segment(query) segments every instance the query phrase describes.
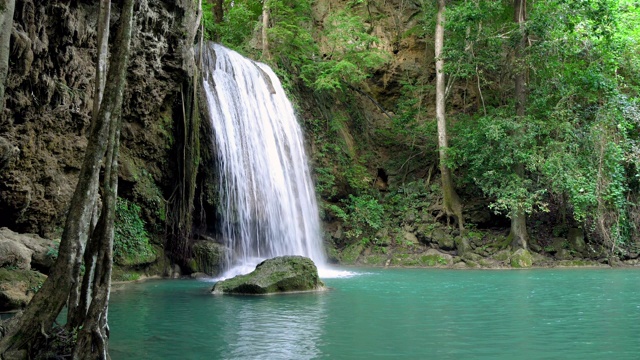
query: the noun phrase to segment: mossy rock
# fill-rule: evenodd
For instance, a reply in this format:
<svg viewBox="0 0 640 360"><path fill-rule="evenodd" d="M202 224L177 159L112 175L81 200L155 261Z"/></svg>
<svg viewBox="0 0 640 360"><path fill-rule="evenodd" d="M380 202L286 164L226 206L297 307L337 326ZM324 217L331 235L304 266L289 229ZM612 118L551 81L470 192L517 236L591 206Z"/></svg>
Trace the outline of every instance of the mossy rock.
<svg viewBox="0 0 640 360"><path fill-rule="evenodd" d="M195 273L200 272L213 276L214 276L220 273L226 252L227 248L220 244L210 241L202 240L196 242L192 247L192 251L194 255L190 262L191 271Z"/></svg>
<svg viewBox="0 0 640 360"><path fill-rule="evenodd" d="M342 252L341 257L341 263L348 265L355 264L358 259L364 248L364 245L358 242L350 245L345 248Z"/></svg>
<svg viewBox="0 0 640 360"><path fill-rule="evenodd" d="M22 270L20 269L10 270L6 268L0 268L0 311L9 311L24 308L29 302L33 296L41 287L47 277L41 273L31 270Z"/></svg>
<svg viewBox="0 0 640 360"><path fill-rule="evenodd" d="M449 263L446 258L443 257L435 254L431 254L433 255L424 255L420 257L420 263L425 266L431 267L438 266L445 266L449 264Z"/></svg>
<svg viewBox="0 0 640 360"><path fill-rule="evenodd" d="M528 250L524 249L519 249L511 255L511 259L510 263L513 268L528 268L532 266L533 260L532 256Z"/></svg>
<svg viewBox="0 0 640 360"><path fill-rule="evenodd" d="M149 244L145 244L134 253L129 253L114 257L114 262L119 265L123 266L127 266L131 267L151 264L157 261L158 257L152 246Z"/></svg>
<svg viewBox="0 0 640 360"><path fill-rule="evenodd" d="M498 260L496 261L508 262L510 257L510 252L507 250L501 250L493 255L493 259Z"/></svg>
<svg viewBox="0 0 640 360"><path fill-rule="evenodd" d="M136 281L140 279L145 275L143 272L126 268L123 268L119 266L115 265L113 268L111 278L113 282L123 282Z"/></svg>
<svg viewBox="0 0 640 360"><path fill-rule="evenodd" d="M387 256L382 254L371 254L367 256L366 256L362 259L362 263L366 265L377 266L379 266L384 265L387 259Z"/></svg>
<svg viewBox="0 0 640 360"><path fill-rule="evenodd" d="M266 295L271 294L293 292L315 291L325 289L324 284L319 278L317 268L311 259L300 256L282 256L266 260L259 264L254 271L246 275L242 275L216 283L212 290L212 294Z"/></svg>
<svg viewBox="0 0 640 360"><path fill-rule="evenodd" d="M462 255L470 251L471 249L470 243L467 237L457 236L454 239L455 245L458 255Z"/></svg>

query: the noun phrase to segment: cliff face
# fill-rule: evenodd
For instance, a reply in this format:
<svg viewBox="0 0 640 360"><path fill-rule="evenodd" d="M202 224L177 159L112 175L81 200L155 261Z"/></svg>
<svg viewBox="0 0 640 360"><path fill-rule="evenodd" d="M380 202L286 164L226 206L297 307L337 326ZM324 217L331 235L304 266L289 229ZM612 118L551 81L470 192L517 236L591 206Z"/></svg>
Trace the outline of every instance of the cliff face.
<svg viewBox="0 0 640 360"><path fill-rule="evenodd" d="M96 37L97 1L49 1L43 6L32 0L18 1L14 17L14 28L11 40L10 67L6 91L6 103L0 124L1 156L8 158L0 172L0 224L21 232L33 232L53 237L63 223L68 202L73 192L84 154L91 117ZM174 135L174 109L181 107L180 87L194 69L191 47L195 30L195 6L192 1L142 0L137 3L127 86L125 95L120 177L120 193L152 208L147 216L153 223L154 217L159 217L172 184L170 165ZM112 33L116 29L119 9L112 11Z"/></svg>

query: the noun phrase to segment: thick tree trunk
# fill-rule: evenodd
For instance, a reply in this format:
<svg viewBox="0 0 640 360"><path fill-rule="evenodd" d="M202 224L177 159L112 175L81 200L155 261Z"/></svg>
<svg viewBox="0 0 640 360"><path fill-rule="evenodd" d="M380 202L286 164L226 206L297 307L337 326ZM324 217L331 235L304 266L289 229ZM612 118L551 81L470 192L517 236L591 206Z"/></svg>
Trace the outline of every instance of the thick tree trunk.
<svg viewBox="0 0 640 360"><path fill-rule="evenodd" d="M15 326L0 342L0 355L9 350L22 349L40 334L46 334L53 326L54 322L64 305L76 280L74 270L78 254L83 254L89 233L97 195L97 188L99 173L112 130L113 117L119 113L122 103L131 34L133 0L126 0L120 22L113 59L108 72L103 100L92 128L78 182L70 206L59 248L59 256L42 288L36 294Z"/></svg>
<svg viewBox="0 0 640 360"><path fill-rule="evenodd" d="M74 352L74 359L108 359L108 340L109 334L107 318L110 293L113 258L113 246L115 213L117 197L119 140L120 135L121 115L119 110L114 116L110 130L109 146L107 152L107 165L105 171L103 191L104 202L102 212L91 241L98 245L90 249L97 250L90 256L95 259L94 270L86 275L87 283L92 283L93 287L83 288L83 299L92 299L78 335L78 339ZM134 1L128 0L126 6Z"/></svg>
<svg viewBox="0 0 640 360"><path fill-rule="evenodd" d="M0 0L0 116L4 109L4 96L9 64L10 42L13 26L13 18L15 6L15 0Z"/></svg>
<svg viewBox="0 0 640 360"><path fill-rule="evenodd" d="M451 171L446 164L448 143L445 110L445 85L444 62L443 56L445 11L446 11L445 0L438 0L438 9L435 36L436 83L436 111L438 134L439 155L442 185L443 195L443 212L448 216L454 216L458 223L461 232L463 229L462 205L453 185Z"/></svg>
<svg viewBox="0 0 640 360"><path fill-rule="evenodd" d="M514 0L514 20L519 27L520 35L520 40L516 46L514 61L515 63L515 73L514 77L515 87L515 97L516 121L521 121L525 115L526 97L526 82L524 65L522 61L526 45L525 20L526 22L526 0ZM528 236L526 222L526 214L522 208L512 209L511 218L511 229L509 237L511 238L511 245L513 249L527 248L528 244ZM524 177L524 164L516 164L515 172L520 178Z"/></svg>
<svg viewBox="0 0 640 360"><path fill-rule="evenodd" d="M264 0L262 12L262 55L265 60L270 60L271 56L269 48L268 33L269 24L270 20L270 15L269 0Z"/></svg>

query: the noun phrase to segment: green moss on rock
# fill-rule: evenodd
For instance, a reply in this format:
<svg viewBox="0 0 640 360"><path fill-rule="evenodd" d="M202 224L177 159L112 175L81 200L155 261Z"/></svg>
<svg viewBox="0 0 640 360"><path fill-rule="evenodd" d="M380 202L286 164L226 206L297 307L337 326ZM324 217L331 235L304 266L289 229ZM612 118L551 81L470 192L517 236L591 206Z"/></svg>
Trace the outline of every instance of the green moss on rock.
<svg viewBox="0 0 640 360"><path fill-rule="evenodd" d="M349 265L355 264L358 258L362 252L364 248L363 243L357 242L346 247L343 251L341 255L341 263Z"/></svg>
<svg viewBox="0 0 640 360"><path fill-rule="evenodd" d="M532 266L533 260L532 256L527 249L520 249L512 254L510 263L513 268L528 268Z"/></svg>
<svg viewBox="0 0 640 360"><path fill-rule="evenodd" d="M0 311L7 311L20 309L26 307L33 296L41 287L47 277L39 272L31 270L24 270L18 269L10 270L6 268L0 268Z"/></svg>
<svg viewBox="0 0 640 360"><path fill-rule="evenodd" d="M192 272L201 272L213 276L217 275L220 271L226 250L224 246L212 241L204 240L196 242L192 247L192 251L194 256L189 263Z"/></svg>
<svg viewBox="0 0 640 360"><path fill-rule="evenodd" d="M312 291L324 289L324 284L319 278L316 266L311 259L300 256L283 256L266 260L259 264L254 271L246 275L242 275L216 283L211 292L217 294L261 295L279 293L308 291Z"/></svg>

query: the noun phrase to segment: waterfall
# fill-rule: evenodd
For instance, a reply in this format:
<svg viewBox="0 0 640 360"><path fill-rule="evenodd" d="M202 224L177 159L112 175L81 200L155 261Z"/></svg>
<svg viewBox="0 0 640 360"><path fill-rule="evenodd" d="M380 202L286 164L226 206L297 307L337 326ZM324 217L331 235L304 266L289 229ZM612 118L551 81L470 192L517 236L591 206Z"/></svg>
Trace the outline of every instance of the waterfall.
<svg viewBox="0 0 640 360"><path fill-rule="evenodd" d="M203 53L204 87L208 104L209 118L212 124L217 158L219 181L219 210L222 218L221 231L225 244L230 250L227 255L226 264L227 273L224 277L251 271L260 260L281 255L301 255L309 257L319 266L325 263L319 221L318 208L303 143L303 136L292 107L277 76L267 65L250 60L218 44L209 43Z"/></svg>

